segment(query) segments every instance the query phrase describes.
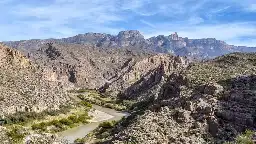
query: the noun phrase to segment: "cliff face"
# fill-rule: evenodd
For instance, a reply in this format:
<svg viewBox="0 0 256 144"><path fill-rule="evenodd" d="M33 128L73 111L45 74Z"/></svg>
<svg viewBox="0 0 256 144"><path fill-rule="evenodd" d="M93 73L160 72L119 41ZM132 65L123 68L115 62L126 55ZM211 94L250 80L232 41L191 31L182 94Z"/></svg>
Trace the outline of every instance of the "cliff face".
<svg viewBox="0 0 256 144"><path fill-rule="evenodd" d="M150 88L158 83L160 83L164 76L169 75L173 72L176 71L183 69L189 64L188 60L182 57L177 57L172 55L162 54L156 54L158 55L151 56L143 59L133 64L128 65L122 69L118 76L112 79L112 80L105 84L105 92L119 92L115 94L121 94L122 96L123 97L131 99L139 100L145 99L145 97L140 97L138 93L142 92L140 91L145 91L150 89ZM132 63L132 60L129 62Z"/></svg>
<svg viewBox="0 0 256 144"><path fill-rule="evenodd" d="M61 43L84 44L88 44L96 46L102 48L121 48L140 49L144 49L148 51L153 51L163 53L171 53L175 55L186 56L193 58L198 58L202 59L207 58L214 58L214 57L233 52L251 52L256 51L255 48L244 47L240 47L226 44L225 42L212 38L198 39L192 39L179 37L177 33L172 34L168 36L159 35L159 36L148 38L150 39L145 39L143 35L139 31L133 30L128 31L121 31L118 35L114 36L115 35L96 33L92 33L80 34L73 37L58 39L36 40L29 40L13 42L3 42L11 47L24 51L27 53L31 52L40 48L42 44L44 44L48 42Z"/></svg>
<svg viewBox="0 0 256 144"><path fill-rule="evenodd" d="M126 64L130 64L135 63L140 60L153 54L142 51L138 51L125 49L100 49L94 46L89 45L54 43L49 43L42 45L39 49L34 52L29 54L29 58L34 62L38 64L43 69L43 73L44 77L48 80L57 83L61 83L64 87L62 88L73 89L77 87L82 88L97 89L120 75L121 71L126 67Z"/></svg>
<svg viewBox="0 0 256 144"><path fill-rule="evenodd" d="M33 111L38 112L42 111L46 109L58 109L59 106L66 103L70 100L66 93L61 90L59 86L55 83L51 83L41 77L43 76L40 69L18 51L11 49L0 44L0 75L1 79L0 86L1 95L0 98L0 114L3 115L14 113L20 111L27 111L25 112Z"/></svg>

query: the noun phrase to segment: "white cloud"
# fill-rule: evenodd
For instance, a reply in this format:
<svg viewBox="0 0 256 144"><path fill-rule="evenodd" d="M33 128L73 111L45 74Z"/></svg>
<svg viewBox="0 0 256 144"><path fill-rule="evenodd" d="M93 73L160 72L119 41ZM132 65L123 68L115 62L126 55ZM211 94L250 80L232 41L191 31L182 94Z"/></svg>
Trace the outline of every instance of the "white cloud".
<svg viewBox="0 0 256 144"><path fill-rule="evenodd" d="M73 36L79 33L92 32L103 32L112 33L122 29L123 28L118 27L116 28L110 27L107 25L116 22L121 21L125 21L122 16L118 13L118 9L117 0L96 0L92 1L76 0L56 0L50 4L46 5L38 5L36 6L25 3L23 3L13 6L13 8L8 11L9 15L12 15L12 19L15 19L14 23L6 24L2 24L1 28L7 34L9 33L8 37L4 36L0 33L0 40L17 40L18 36L20 36L20 39L34 38L61 37ZM6 31L7 28L12 30Z"/></svg>
<svg viewBox="0 0 256 144"><path fill-rule="evenodd" d="M200 17L196 16L192 17L191 16L188 20L188 23L191 24L199 24L205 21L204 20L204 19Z"/></svg>
<svg viewBox="0 0 256 144"><path fill-rule="evenodd" d="M230 8L232 6L227 6L225 7L219 8L212 11L210 12L213 13L219 13L224 11Z"/></svg>
<svg viewBox="0 0 256 144"><path fill-rule="evenodd" d="M149 22L144 20L140 20L142 23L152 28L156 28L155 25Z"/></svg>

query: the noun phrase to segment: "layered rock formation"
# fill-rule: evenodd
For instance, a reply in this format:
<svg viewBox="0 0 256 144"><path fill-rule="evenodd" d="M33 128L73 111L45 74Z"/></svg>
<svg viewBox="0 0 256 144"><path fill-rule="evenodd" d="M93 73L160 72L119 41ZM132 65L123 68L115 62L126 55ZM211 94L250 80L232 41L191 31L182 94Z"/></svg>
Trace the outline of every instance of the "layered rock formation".
<svg viewBox="0 0 256 144"><path fill-rule="evenodd" d="M0 90L1 94L0 99L0 112L1 116L18 112L20 111L29 112L33 111L38 112L42 111L46 109L58 109L59 105L68 104L70 100L66 93L55 83L51 83L44 79L40 68L35 65L22 54L16 50L11 49L0 44L0 75L1 79L0 86Z"/></svg>
<svg viewBox="0 0 256 144"><path fill-rule="evenodd" d="M229 45L223 41L217 40L215 38L193 39L179 37L177 33L172 34L168 36L159 35L159 36L148 38L150 39L145 39L143 35L139 31L133 30L128 31L121 31L118 35L114 36L115 35L96 33L92 33L80 34L73 37L58 39L53 39L41 40L37 39L33 40L27 40L12 42L3 42L12 47L26 52L30 52L39 48L41 44L49 42L60 43L84 44L88 44L103 48L121 48L142 49L163 53L171 53L175 55L186 56L193 58L200 58L198 59L211 58L233 52L251 52L256 51L256 49L248 47L241 46L237 46Z"/></svg>

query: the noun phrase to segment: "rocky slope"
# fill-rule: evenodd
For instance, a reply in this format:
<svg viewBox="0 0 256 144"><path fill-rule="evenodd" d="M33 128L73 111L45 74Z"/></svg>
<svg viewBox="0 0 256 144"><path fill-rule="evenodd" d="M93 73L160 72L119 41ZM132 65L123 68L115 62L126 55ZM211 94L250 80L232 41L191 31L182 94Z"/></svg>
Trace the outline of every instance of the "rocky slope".
<svg viewBox="0 0 256 144"><path fill-rule="evenodd" d="M229 45L223 41L217 40L215 38L191 39L179 37L177 33L172 34L168 36L159 35L159 36L148 38L150 39L145 39L143 35L139 31L133 30L128 31L121 31L118 35L114 36L115 35L96 33L92 33L80 34L73 37L58 39L53 39L41 40L37 39L31 40L25 40L13 42L12 41L8 42L3 42L11 47L27 52L30 52L39 48L41 44L48 42L68 43L77 44L89 44L97 46L95 47L112 48L121 48L142 49L163 53L171 53L177 55L183 56L187 56L193 58L200 58L202 59L207 58L211 58L225 54L233 52L254 52L256 51L255 47L251 47L237 46Z"/></svg>
<svg viewBox="0 0 256 144"><path fill-rule="evenodd" d="M93 46L87 45L72 44L54 43L41 44L40 48L28 54L29 59L39 65L43 70L44 78L50 81L63 85L63 88L70 89L80 88L93 89L97 89L119 76L122 72L128 65L132 65L138 61L145 58L150 56L154 54L148 52L131 50L125 49L99 49Z"/></svg>
<svg viewBox="0 0 256 144"><path fill-rule="evenodd" d="M46 109L57 109L61 105L69 103L70 100L66 93L56 83L52 83L44 79L40 68L34 64L19 52L17 50L11 49L5 46L0 45L0 78L1 76L0 89L1 94L0 97L0 114L1 116L18 112L22 111L25 112L32 112L30 111L38 112L42 111Z"/></svg>
<svg viewBox="0 0 256 144"><path fill-rule="evenodd" d="M158 83L162 80L163 75L168 75L173 72L182 69L188 65L189 61L183 57L179 57L171 55L163 54L158 54L143 59L131 65L128 64L127 66L123 68L118 76L113 78L113 80L106 83L102 89L105 92L111 93L112 92L119 92L115 94L118 95L123 98L130 98L135 100L140 101L140 99L145 99L145 97L140 97L139 94L140 93L144 90L148 90L154 85Z"/></svg>
<svg viewBox="0 0 256 144"><path fill-rule="evenodd" d="M256 58L256 53L250 54L235 53L220 57L213 60L202 63L192 63L187 68L180 71L175 71L169 75L165 74L161 82L154 85L151 89L147 89L144 93L155 98L144 103L144 107L139 113L135 113L117 125L111 132L112 133L104 143L124 143L128 142L153 144L158 143L190 143L194 144L203 143L222 143L226 141L233 141L236 136L247 130L256 130L256 96L255 92L256 88L255 82Z"/></svg>

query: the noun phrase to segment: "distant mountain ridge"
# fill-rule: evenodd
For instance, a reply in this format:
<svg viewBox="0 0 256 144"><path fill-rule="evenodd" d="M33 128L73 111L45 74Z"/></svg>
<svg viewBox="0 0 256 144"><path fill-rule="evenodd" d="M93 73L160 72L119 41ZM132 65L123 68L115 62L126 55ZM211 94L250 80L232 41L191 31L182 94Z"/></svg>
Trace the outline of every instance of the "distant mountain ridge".
<svg viewBox="0 0 256 144"><path fill-rule="evenodd" d="M143 49L161 53L172 53L176 55L192 57L193 58L211 58L233 52L256 52L256 47L252 47L240 46L229 45L225 42L214 38L192 39L179 37L177 32L168 36L161 35L145 39L143 35L139 31L135 30L129 30L127 31L120 31L117 36L113 35L101 33L93 33L79 34L75 36L66 38L56 39L47 39L43 40L37 39L17 41L10 41L2 42L9 46L21 50L30 52L31 51L36 50L43 44L48 43L46 42L63 43L85 44L94 45L103 48L120 48Z"/></svg>

